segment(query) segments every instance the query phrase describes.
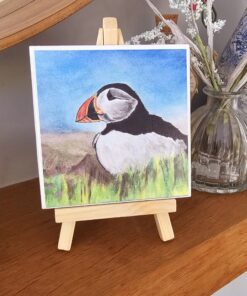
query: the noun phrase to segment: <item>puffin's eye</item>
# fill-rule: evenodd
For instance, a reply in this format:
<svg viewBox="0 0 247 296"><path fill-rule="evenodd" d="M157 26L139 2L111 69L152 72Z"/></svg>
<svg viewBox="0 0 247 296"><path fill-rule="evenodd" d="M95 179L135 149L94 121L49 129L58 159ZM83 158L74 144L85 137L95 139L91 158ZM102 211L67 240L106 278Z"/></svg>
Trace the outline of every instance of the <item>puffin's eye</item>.
<svg viewBox="0 0 247 296"><path fill-rule="evenodd" d="M114 96L113 95L110 90L109 92L108 90L107 97L109 101L111 101L117 98Z"/></svg>

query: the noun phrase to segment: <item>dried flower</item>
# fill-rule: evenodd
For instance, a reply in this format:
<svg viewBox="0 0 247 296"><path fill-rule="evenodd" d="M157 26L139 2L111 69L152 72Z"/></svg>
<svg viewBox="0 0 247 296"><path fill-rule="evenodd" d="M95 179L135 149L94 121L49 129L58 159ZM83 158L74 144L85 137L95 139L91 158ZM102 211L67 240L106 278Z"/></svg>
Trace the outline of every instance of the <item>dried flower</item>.
<svg viewBox="0 0 247 296"><path fill-rule="evenodd" d="M226 20L222 20L220 19L218 20L212 24L213 31L216 32L220 31L224 26L226 22Z"/></svg>
<svg viewBox="0 0 247 296"><path fill-rule="evenodd" d="M193 38L194 38L197 32L194 27L190 27L188 28L187 29L187 33Z"/></svg>
<svg viewBox="0 0 247 296"><path fill-rule="evenodd" d="M161 21L156 27L151 30L140 34L133 37L128 41L127 40L126 44L135 44L133 45L145 44L149 43L150 44L166 44L167 42L172 43L174 43L174 36L170 34L171 35L167 35L165 34L161 31L164 25Z"/></svg>

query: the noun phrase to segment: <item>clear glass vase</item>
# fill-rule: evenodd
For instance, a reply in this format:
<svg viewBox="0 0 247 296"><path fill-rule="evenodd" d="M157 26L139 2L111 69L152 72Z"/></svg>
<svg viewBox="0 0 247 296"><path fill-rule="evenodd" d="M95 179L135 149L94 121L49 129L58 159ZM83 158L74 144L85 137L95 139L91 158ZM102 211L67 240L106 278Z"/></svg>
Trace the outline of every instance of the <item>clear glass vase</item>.
<svg viewBox="0 0 247 296"><path fill-rule="evenodd" d="M230 93L222 92L218 92L204 87L204 92L208 97L206 105L201 107L192 113L192 187L197 190L215 193L233 193L247 189L247 116L246 112L247 100L247 92Z"/></svg>

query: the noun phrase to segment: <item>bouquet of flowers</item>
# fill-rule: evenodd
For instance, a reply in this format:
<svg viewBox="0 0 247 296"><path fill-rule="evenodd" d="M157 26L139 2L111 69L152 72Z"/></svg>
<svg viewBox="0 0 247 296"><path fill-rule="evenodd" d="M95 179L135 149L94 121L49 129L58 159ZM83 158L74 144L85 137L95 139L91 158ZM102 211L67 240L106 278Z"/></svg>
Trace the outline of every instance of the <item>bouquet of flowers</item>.
<svg viewBox="0 0 247 296"><path fill-rule="evenodd" d="M214 34L222 29L226 21L219 19L213 22L213 4L214 0L169 0L170 7L181 11L181 13L185 15L185 19L187 23L187 35L183 33L177 25L171 20L166 20L154 5L151 0L145 0L150 7L158 17L162 20L162 24L169 26L174 37L175 43L186 43L190 45L191 51L191 64L194 70L207 86L217 91L235 92L240 90L247 84L247 54L242 58L242 62L238 65L229 78L228 81L223 81L218 72L214 51ZM197 23L201 16L203 15L203 20L207 28L207 34L208 40L207 44L204 44L199 31Z"/></svg>

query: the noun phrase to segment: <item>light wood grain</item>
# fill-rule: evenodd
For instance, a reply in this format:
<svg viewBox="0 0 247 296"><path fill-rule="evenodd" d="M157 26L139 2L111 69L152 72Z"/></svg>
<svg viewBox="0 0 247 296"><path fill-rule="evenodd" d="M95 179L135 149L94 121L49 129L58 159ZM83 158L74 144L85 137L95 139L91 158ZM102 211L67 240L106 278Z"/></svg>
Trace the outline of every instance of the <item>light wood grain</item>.
<svg viewBox="0 0 247 296"><path fill-rule="evenodd" d="M71 246L73 238L75 226L75 222L73 221L71 222L66 222L62 223L59 238L58 245L58 249L60 250L64 250L69 251L71 248Z"/></svg>
<svg viewBox="0 0 247 296"><path fill-rule="evenodd" d="M116 217L123 217L145 215L150 215L158 213L175 212L176 210L176 199L166 200L144 201L132 202L117 204L99 205L95 205L83 207L67 208L55 209L55 220L57 223L75 221L84 221L89 220L104 219Z"/></svg>
<svg viewBox="0 0 247 296"><path fill-rule="evenodd" d="M107 18L103 18L103 24L102 28L99 28L98 35L96 43L98 45L122 45L124 44L124 40L121 29L119 28L118 27L118 23L116 18L110 17L105 17Z"/></svg>
<svg viewBox="0 0 247 296"><path fill-rule="evenodd" d="M103 35L104 45L119 45L118 34L118 23L116 18L115 18L108 17L103 19Z"/></svg>
<svg viewBox="0 0 247 296"><path fill-rule="evenodd" d="M17 0L6 0L0 3L0 51L26 39L40 32L61 21L91 2L91 0Z"/></svg>
<svg viewBox="0 0 247 296"><path fill-rule="evenodd" d="M16 11L25 7L32 2L34 1L32 0L23 0L19 1L13 0L3 0L1 1L0 2L0 18L6 17L10 15L11 13L16 12Z"/></svg>
<svg viewBox="0 0 247 296"><path fill-rule="evenodd" d="M38 181L35 180L0 190L0 263L1 295L51 295L55 296L80 295L95 296L102 295L113 296L138 295L147 296L151 295L182 296L186 295L195 296L210 295L236 277L247 270L247 205L246 192L227 196L213 195L206 193L193 192L193 198L178 200L178 211L170 215L176 235L176 239L167 243L162 243L157 235L156 225L152 216L143 216L124 218L87 221L79 223L76 228L72 251L68 253L57 251L55 247L60 226L54 222L53 211L40 209L40 197Z"/></svg>
<svg viewBox="0 0 247 296"><path fill-rule="evenodd" d="M121 29L118 29L118 39L119 45L123 45L124 44L124 40Z"/></svg>
<svg viewBox="0 0 247 296"><path fill-rule="evenodd" d="M99 45L104 45L104 41L103 30L104 29L100 28L99 27L97 40L96 44Z"/></svg>
<svg viewBox="0 0 247 296"><path fill-rule="evenodd" d="M160 237L163 242L174 239L174 233L169 214L169 211L167 211L167 213L156 214L154 215L156 224L158 231Z"/></svg>

